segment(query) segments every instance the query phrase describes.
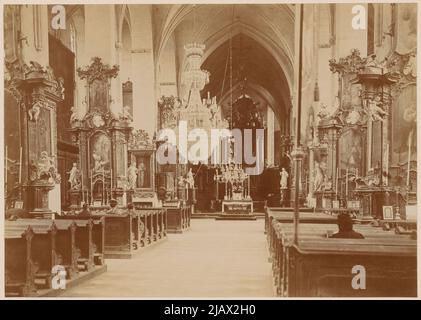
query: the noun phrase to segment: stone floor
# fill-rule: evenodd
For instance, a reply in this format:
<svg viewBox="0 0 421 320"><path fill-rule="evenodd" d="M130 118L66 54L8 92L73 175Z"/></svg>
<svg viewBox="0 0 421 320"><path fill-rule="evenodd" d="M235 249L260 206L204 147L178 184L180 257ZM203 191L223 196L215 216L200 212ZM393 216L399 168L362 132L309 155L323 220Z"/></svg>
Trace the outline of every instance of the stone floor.
<svg viewBox="0 0 421 320"><path fill-rule="evenodd" d="M161 243L147 249L130 260L106 260L108 267L107 272L78 286L66 290L62 296L69 297L243 297L269 297L273 296L271 269L268 259L268 253L263 228L264 221L260 218L256 221L216 221L212 219L193 219L191 229L183 234L170 234L167 239Z"/></svg>

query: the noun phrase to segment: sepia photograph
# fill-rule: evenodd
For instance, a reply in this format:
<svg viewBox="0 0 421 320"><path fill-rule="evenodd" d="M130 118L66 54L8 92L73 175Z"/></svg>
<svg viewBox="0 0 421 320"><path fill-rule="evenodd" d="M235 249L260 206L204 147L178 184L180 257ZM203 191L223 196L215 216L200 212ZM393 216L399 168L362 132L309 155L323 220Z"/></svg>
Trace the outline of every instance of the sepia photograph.
<svg viewBox="0 0 421 320"><path fill-rule="evenodd" d="M117 1L104 4L41 1L3 4L3 108L3 219L3 289L5 299L146 299L211 299L418 298L417 239L417 91L418 2L397 0L393 2L309 2L249 3L232 1L227 3L197 2L140 3ZM168 307L161 314L181 314L184 310ZM214 315L228 313L215 304ZM199 311L193 308L184 312L194 318ZM255 313L250 301L247 313Z"/></svg>

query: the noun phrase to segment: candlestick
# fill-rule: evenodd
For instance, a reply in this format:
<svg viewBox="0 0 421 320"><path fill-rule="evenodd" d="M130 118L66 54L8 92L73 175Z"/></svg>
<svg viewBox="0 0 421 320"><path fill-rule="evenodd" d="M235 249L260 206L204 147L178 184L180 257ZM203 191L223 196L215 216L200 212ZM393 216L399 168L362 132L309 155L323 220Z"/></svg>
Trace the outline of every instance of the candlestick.
<svg viewBox="0 0 421 320"><path fill-rule="evenodd" d="M347 201L348 195L348 167L346 170L346 191L345 198Z"/></svg>
<svg viewBox="0 0 421 320"><path fill-rule="evenodd" d="M105 191L105 180L104 169L103 167L102 174L102 188L103 186L102 195L102 205L104 205Z"/></svg>
<svg viewBox="0 0 421 320"><path fill-rule="evenodd" d="M339 172L339 168L337 168L336 177L336 200L338 196L338 186Z"/></svg>
<svg viewBox="0 0 421 320"><path fill-rule="evenodd" d="M80 168L80 171L79 171L81 175L81 183L82 197L82 201L85 202L84 188L83 179L83 173L81 169L83 168Z"/></svg>
<svg viewBox="0 0 421 320"><path fill-rule="evenodd" d="M91 168L90 172L91 176L90 175L91 184L90 182L91 197L90 202L92 205L93 201L93 171Z"/></svg>
<svg viewBox="0 0 421 320"><path fill-rule="evenodd" d="M7 184L8 168L8 148L6 145L5 150L5 184Z"/></svg>
<svg viewBox="0 0 421 320"><path fill-rule="evenodd" d="M22 146L20 147L19 164L19 184L21 184L22 178Z"/></svg>
<svg viewBox="0 0 421 320"><path fill-rule="evenodd" d="M111 197L112 199L112 195L113 181L113 171L111 167L110 172L110 183Z"/></svg>

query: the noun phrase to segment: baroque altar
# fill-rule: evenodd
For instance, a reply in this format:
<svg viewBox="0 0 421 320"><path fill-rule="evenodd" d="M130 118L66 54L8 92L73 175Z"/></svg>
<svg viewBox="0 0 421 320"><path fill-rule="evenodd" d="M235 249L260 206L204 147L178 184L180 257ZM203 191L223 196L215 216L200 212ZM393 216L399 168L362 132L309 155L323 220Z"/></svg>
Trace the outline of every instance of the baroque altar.
<svg viewBox="0 0 421 320"><path fill-rule="evenodd" d="M155 147L154 143L150 141L148 134L143 130L139 129L132 133L129 138L128 149L127 177L128 201L133 203L137 207L161 207L162 203L158 200L155 183Z"/></svg>
<svg viewBox="0 0 421 320"><path fill-rule="evenodd" d="M127 174L126 169L128 149L128 141L131 130L131 119L124 108L120 114L116 115L111 110L112 99L110 92L112 78L117 77L119 68L116 64L112 67L102 62L101 58L93 57L91 65L76 70L81 79L86 80L86 92L85 103L87 107L87 113L81 118L75 112L71 118L71 130L73 142L79 146L79 162L76 167L80 172L80 181L75 183L70 189L72 208L79 208L81 203L89 203L91 207L103 208L108 206L111 199L116 199L119 206L125 206L127 202Z"/></svg>

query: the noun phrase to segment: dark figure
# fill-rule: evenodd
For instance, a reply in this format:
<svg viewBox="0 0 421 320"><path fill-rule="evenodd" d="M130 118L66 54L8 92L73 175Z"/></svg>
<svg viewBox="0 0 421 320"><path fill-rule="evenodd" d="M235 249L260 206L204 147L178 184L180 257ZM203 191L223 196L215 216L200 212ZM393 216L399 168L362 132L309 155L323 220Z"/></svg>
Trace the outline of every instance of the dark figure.
<svg viewBox="0 0 421 320"><path fill-rule="evenodd" d="M120 213L118 211L117 205L118 203L116 199L111 199L110 202L110 207L111 207L107 212L107 214L116 214Z"/></svg>
<svg viewBox="0 0 421 320"><path fill-rule="evenodd" d="M127 205L128 213L133 214L135 214L134 206L133 203L130 203Z"/></svg>
<svg viewBox="0 0 421 320"><path fill-rule="evenodd" d="M85 202L82 207L82 209L79 213L80 216L90 216L91 214L90 210L89 209L87 204Z"/></svg>
<svg viewBox="0 0 421 320"><path fill-rule="evenodd" d="M357 239L364 239L364 236L360 233L357 232L353 230L353 222L351 217L347 214L339 214L337 218L337 222L339 230L339 231L331 236L331 238L338 238Z"/></svg>

